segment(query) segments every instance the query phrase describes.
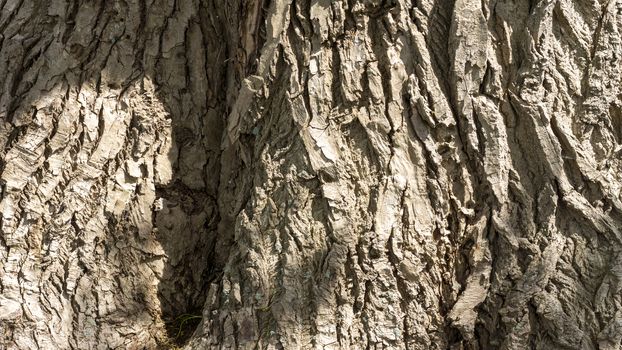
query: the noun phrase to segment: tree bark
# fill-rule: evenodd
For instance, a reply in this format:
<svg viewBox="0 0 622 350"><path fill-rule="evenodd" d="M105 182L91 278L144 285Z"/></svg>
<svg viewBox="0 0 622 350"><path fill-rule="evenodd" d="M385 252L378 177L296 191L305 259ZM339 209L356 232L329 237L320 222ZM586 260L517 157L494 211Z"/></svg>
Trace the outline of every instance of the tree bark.
<svg viewBox="0 0 622 350"><path fill-rule="evenodd" d="M0 0L0 184L0 349L166 349L184 343L186 349L620 349L622 338L622 122L620 2L423 0L125 0Z"/></svg>

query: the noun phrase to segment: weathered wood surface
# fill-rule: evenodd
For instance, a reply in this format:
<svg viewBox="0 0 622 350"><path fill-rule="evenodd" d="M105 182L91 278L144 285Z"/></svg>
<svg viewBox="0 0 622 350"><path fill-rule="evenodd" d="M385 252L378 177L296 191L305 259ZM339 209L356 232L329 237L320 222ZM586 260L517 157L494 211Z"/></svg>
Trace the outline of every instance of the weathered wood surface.
<svg viewBox="0 0 622 350"><path fill-rule="evenodd" d="M620 349L622 337L622 38L622 1L439 0L124 0L0 0L0 327L0 349L144 349L171 347L175 334L167 333L165 323L186 312L203 317L186 349Z"/></svg>

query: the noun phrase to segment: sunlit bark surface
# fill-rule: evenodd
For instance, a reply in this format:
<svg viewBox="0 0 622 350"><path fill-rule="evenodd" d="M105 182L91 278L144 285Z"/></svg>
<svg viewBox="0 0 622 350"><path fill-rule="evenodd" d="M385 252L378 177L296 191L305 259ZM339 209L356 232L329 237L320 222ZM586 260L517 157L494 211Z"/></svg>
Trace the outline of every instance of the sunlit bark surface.
<svg viewBox="0 0 622 350"><path fill-rule="evenodd" d="M0 0L0 349L166 349L179 345L196 349L620 349L622 331L622 1L551 0L124 0Z"/></svg>

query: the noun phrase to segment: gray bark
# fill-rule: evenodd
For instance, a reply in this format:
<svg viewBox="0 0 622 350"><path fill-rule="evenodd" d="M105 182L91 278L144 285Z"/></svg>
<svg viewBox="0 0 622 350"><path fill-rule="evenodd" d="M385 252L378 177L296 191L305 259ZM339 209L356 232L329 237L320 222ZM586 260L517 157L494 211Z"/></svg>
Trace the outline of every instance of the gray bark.
<svg viewBox="0 0 622 350"><path fill-rule="evenodd" d="M2 187L0 235L0 349L135 349L170 348L186 340L185 349L620 349L622 338L622 179L621 2L466 0L125 0L0 0L0 180Z"/></svg>

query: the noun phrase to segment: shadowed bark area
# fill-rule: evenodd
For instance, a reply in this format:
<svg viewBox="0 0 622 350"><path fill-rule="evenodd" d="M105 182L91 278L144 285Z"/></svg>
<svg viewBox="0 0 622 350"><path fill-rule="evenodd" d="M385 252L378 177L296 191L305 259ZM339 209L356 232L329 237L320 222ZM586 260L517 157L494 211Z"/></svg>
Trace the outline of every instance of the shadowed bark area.
<svg viewBox="0 0 622 350"><path fill-rule="evenodd" d="M220 141L226 114L227 77L239 74L226 59L233 54L221 41L227 27L218 17L235 8L213 8L211 3L140 0L127 2L94 1L2 2L0 65L1 85L0 98L2 158L2 238L0 248L0 349L151 348L167 343L179 333L174 327L178 316L189 313L200 315L208 283L217 277L226 251L216 252L216 231L220 218L217 200L220 163Z"/></svg>
<svg viewBox="0 0 622 350"><path fill-rule="evenodd" d="M621 346L622 138L620 75L622 3L566 1L250 0L22 1L0 2L0 140L1 144L0 345L8 349L167 348L177 341L180 316L200 321L186 349L617 349Z"/></svg>

